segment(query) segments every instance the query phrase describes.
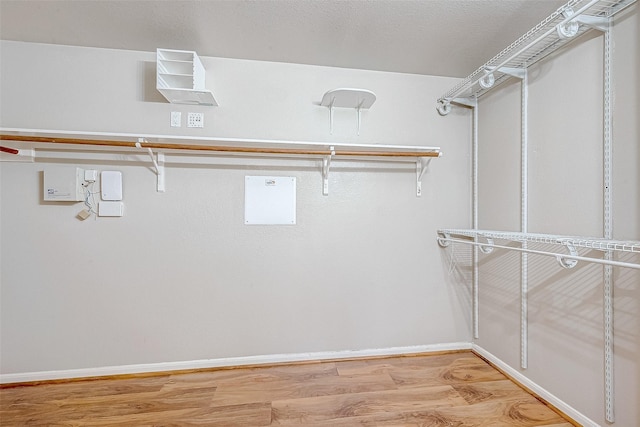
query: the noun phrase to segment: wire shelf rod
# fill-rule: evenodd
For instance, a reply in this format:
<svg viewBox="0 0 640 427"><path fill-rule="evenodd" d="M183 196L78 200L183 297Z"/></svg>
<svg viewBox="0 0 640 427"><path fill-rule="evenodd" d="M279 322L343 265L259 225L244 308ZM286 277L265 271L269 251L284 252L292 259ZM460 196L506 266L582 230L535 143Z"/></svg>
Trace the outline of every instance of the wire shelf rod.
<svg viewBox="0 0 640 427"><path fill-rule="evenodd" d="M583 261L605 265L609 265L619 267L631 268L640 270L640 264L631 263L587 257L569 254L563 254L552 252L506 246L493 243L477 242L469 240L451 238L449 237L438 237L439 242L461 243L483 248L487 247L511 250L521 252L553 257L557 259Z"/></svg>
<svg viewBox="0 0 640 427"><path fill-rule="evenodd" d="M640 241L622 241L591 237L572 236L531 233L505 232L486 230L452 229L441 229L437 231L439 236L461 236L471 238L477 238L477 237L494 239L507 240L521 243L525 241L529 242L560 245L564 246L569 245L579 248L596 249L594 250L634 253L640 253Z"/></svg>

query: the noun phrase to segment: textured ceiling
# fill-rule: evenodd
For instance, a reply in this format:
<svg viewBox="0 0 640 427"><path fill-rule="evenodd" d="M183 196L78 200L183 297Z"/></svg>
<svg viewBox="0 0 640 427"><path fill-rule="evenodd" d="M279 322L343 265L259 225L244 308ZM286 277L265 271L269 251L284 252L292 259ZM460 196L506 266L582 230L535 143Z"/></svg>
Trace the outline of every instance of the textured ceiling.
<svg viewBox="0 0 640 427"><path fill-rule="evenodd" d="M0 39L9 40L148 51L163 48L194 50L200 55L422 74L465 77L566 2L559 0L210 0L193 1L81 0L0 0Z"/></svg>

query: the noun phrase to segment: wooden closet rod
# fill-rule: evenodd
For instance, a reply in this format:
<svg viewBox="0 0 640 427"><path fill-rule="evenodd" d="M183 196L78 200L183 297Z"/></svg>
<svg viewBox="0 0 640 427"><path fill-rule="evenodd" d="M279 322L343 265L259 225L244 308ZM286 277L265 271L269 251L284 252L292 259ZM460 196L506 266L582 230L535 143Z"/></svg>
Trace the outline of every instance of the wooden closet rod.
<svg viewBox="0 0 640 427"><path fill-rule="evenodd" d="M303 155L331 155L332 151L328 149L305 149L242 147L181 144L150 142L140 142L142 148L177 150L185 150L215 152L270 154ZM0 140L23 142L98 146L109 147L115 147L136 148L136 142L127 141L88 139L64 138L40 136L29 136L0 134ZM337 156L389 157L439 157L440 153L436 151L377 151L371 150L365 151L336 149L332 152Z"/></svg>

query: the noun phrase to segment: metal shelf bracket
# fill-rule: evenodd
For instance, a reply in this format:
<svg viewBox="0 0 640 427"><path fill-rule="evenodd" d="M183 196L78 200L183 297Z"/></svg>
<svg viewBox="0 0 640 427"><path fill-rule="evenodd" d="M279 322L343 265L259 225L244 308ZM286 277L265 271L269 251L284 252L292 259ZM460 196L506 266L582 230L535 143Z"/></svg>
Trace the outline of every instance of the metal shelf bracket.
<svg viewBox="0 0 640 427"><path fill-rule="evenodd" d="M458 97L456 98L448 99L444 99L438 102L436 108L438 112L441 116L445 116L449 114L452 108L452 104L460 105L471 108L477 108L477 97Z"/></svg>
<svg viewBox="0 0 640 427"><path fill-rule="evenodd" d="M524 79L526 75L527 71L523 68L507 67L501 67L497 69L498 70L497 71L507 75L521 79ZM487 67L488 69L492 71L496 71L495 67Z"/></svg>
<svg viewBox="0 0 640 427"><path fill-rule="evenodd" d="M598 16L582 15L574 19L579 23L602 32L606 32L610 27L611 17Z"/></svg>
<svg viewBox="0 0 640 427"><path fill-rule="evenodd" d="M448 232L438 231L437 236L437 243L438 243L440 247L445 248L449 246L450 246L451 240L451 236Z"/></svg>
<svg viewBox="0 0 640 427"><path fill-rule="evenodd" d="M422 178L426 171L427 171L432 158L418 158L416 162L416 196L419 197L422 195Z"/></svg>
<svg viewBox="0 0 640 427"><path fill-rule="evenodd" d="M157 152L157 159L151 149L146 146L146 150L149 155L154 167L154 170L157 176L157 192L165 192L165 166L164 168L165 157L164 153ZM138 142L135 144L138 149L144 149L145 147L142 147L142 143L148 142L143 138L138 138Z"/></svg>
<svg viewBox="0 0 640 427"><path fill-rule="evenodd" d="M578 261L575 259L568 259L560 255L559 254L556 258L561 267L568 269L574 268L577 264ZM573 257L579 256L576 249L575 246L569 243L562 243L567 249L570 255Z"/></svg>
<svg viewBox="0 0 640 427"><path fill-rule="evenodd" d="M477 235L475 240L479 243L482 243L480 240L481 237L485 239L486 241L486 245L482 244L479 245L478 247L482 253L487 254L493 252L495 243L493 239L481 235Z"/></svg>
<svg viewBox="0 0 640 427"><path fill-rule="evenodd" d="M333 145L330 148L331 153L323 157L322 175L323 179L323 195L329 195L329 183L328 179L331 162L333 156L335 156L335 149Z"/></svg>

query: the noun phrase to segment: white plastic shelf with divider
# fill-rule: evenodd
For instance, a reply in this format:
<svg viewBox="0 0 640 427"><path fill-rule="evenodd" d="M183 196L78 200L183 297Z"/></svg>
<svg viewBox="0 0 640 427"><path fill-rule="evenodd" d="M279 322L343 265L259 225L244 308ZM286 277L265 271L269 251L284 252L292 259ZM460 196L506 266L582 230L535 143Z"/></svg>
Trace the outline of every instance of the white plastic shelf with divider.
<svg viewBox="0 0 640 427"><path fill-rule="evenodd" d="M169 102L179 104L191 104L200 105L217 106L218 104L211 91L205 89L205 70L196 52L164 49L157 49L157 89Z"/></svg>

